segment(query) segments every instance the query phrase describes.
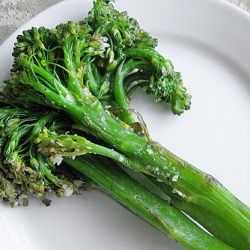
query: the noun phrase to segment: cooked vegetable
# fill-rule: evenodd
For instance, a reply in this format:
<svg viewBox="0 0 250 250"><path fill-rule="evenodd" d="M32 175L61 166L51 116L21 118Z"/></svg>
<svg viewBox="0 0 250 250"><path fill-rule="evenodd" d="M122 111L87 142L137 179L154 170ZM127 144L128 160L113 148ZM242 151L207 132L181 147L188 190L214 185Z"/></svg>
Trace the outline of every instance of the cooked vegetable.
<svg viewBox="0 0 250 250"><path fill-rule="evenodd" d="M38 143L46 135L50 135L54 137L55 143L60 144L59 140L68 145L72 145L70 138L75 138L74 132L83 133L74 129L62 119L62 114L50 113L46 112L36 113L23 109L3 106L0 110L5 125L3 130L5 134L5 143L1 144L5 161L1 161L1 167L0 171L1 181L1 196L4 201L9 203L13 206L20 205L28 205L28 195L35 195L44 202L45 205L50 205L50 201L45 196L53 190L60 197L63 195L70 195L74 193L78 193L82 188L86 189L93 188L102 190L160 230L186 246L199 245L201 249L206 249L216 247L223 249L231 249L222 242L208 234L185 216L183 213L133 179L114 162L110 159L97 156L87 155L75 158L67 157L61 162L60 158L53 157L53 153L56 149L46 146L39 148L46 140L42 140L37 151L34 142ZM72 134L66 133L66 129L70 129ZM58 132L64 133L58 136ZM102 146L96 145L97 148ZM42 156L47 155L51 157ZM13 141L11 141L17 135Z"/></svg>
<svg viewBox="0 0 250 250"><path fill-rule="evenodd" d="M87 18L77 23L71 22L60 24L52 30L44 27L28 29L18 36L13 52L14 60L10 79L5 81L6 86L1 94L1 124L2 128L1 145L1 197L13 205L20 202L20 198L25 197L24 205L27 201L26 195L32 193L48 205L46 194L53 189L60 196L79 192L79 181L85 186L99 187L162 231L188 248L211 249L228 249L232 248L249 249L250 243L250 209L235 197L213 177L201 171L152 140L140 114L130 108L131 95L139 88L143 89L146 93L155 95L158 102L169 103L173 113L179 115L190 108L191 97L183 86L180 73L174 71L171 61L166 59L156 51L157 40L141 29L135 19L128 17L127 12L118 12L110 1L96 0ZM120 166L114 165L113 159L127 169L141 173L146 176L166 193L172 201L164 201L136 182L120 170ZM195 219L210 232L213 236L202 230L180 211L182 210ZM118 190L123 187L136 198L139 191L142 199L129 201L125 193ZM104 157L103 166L100 165L99 157ZM113 192L110 183L117 188L117 193ZM210 224L204 216L211 218ZM100 173L106 173L101 178ZM62 166L57 165L62 161ZM120 181L124 186L119 186Z"/></svg>

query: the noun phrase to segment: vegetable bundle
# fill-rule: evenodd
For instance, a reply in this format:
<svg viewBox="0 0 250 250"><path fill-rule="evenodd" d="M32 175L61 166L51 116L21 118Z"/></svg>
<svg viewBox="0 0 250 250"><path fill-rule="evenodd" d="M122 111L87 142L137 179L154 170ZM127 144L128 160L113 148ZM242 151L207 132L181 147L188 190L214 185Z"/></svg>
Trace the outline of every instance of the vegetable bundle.
<svg viewBox="0 0 250 250"><path fill-rule="evenodd" d="M61 24L52 29L42 27L26 30L17 37L13 52L14 61L12 66L10 79L6 80L4 89L0 94L0 124L1 128L0 149L0 198L12 205L28 205L28 195L35 195L46 205L51 204L46 195L53 190L59 197L78 193L83 189L96 188L105 192L173 239L189 249L250 249L250 210L234 196L213 177L201 171L172 153L151 139L141 115L130 107L131 97L139 87L148 94L155 95L158 102L169 103L173 113L179 115L190 108L191 98L183 85L180 73L174 71L171 61L166 59L156 51L157 40L141 29L136 20L128 16L126 12L118 12L111 1L96 0L87 17L78 23L72 22ZM154 193L135 179L133 172L139 173L152 182L160 191ZM199 222L206 231L192 221ZM161 196L162 191L167 198Z"/></svg>

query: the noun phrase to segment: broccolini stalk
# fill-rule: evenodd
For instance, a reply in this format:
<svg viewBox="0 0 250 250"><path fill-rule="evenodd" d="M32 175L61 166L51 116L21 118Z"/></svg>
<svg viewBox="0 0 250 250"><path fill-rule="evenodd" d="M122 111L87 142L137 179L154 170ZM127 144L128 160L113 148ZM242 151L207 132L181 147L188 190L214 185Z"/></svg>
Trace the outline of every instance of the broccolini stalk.
<svg viewBox="0 0 250 250"><path fill-rule="evenodd" d="M169 204L164 200L160 198L131 178L115 164L110 160L97 157L91 157L87 155L86 156L73 159L69 157L64 157L64 162L65 162L94 181L92 182L92 186L105 192L136 214L148 222L162 232L171 238L189 249L197 249L197 245L201 249L232 249L231 247L225 244L216 238L207 233L190 220L181 212Z"/></svg>
<svg viewBox="0 0 250 250"><path fill-rule="evenodd" d="M56 131L63 131L70 128L69 123L62 123L56 114L36 113L37 114L20 109L7 106L0 109L1 124L5 125L2 130L3 134L8 133L8 137L12 138L17 135L11 147L7 141L1 145L7 148L4 152L3 159L7 162L1 167L0 176L1 190L0 195L3 200L9 202L12 206L19 205L28 205L28 199L27 195L31 193L40 198L46 205L50 205L50 201L46 199L45 195L49 187L58 193L58 188L56 187L59 183L64 192L74 192L69 186L73 186L67 180L59 179L59 176L52 174L50 169L47 168L49 165L55 174L55 169L65 168L65 165L61 166L57 166L58 162L55 161L55 155L62 149L61 153L67 155L71 155L84 152L83 151L95 153L106 151L109 155L111 150L89 142L85 139L75 135L63 134L58 136ZM169 204L143 187L127 175L113 162L107 159L89 156L79 159L75 159L66 157L64 160L71 167L93 180L87 183L107 193L141 217L153 225L158 229L183 245L191 249L199 243L200 249L213 249L214 247L222 249L231 249L231 248L204 231L180 212ZM13 151L17 152L16 156L23 160L22 170L16 169L20 164L15 163L9 164L9 156ZM33 186L39 184L39 179L47 184L38 190ZM34 137L36 142L39 142L39 149L44 149L36 152L33 145ZM83 143L86 147L78 150L76 142ZM48 156L53 155L48 160L40 155L39 151ZM51 132L45 128L50 125ZM9 176L8 172L12 172L13 176ZM35 175L39 175L38 179L34 179ZM20 189L23 182L27 183ZM71 149L71 152L66 152L66 149ZM30 160L30 167L26 164ZM22 117L21 123L18 118ZM53 148L54 144L58 146ZM44 193L40 194L42 189ZM26 133L22 133L23 129ZM31 180L31 172L33 176Z"/></svg>
<svg viewBox="0 0 250 250"><path fill-rule="evenodd" d="M34 95L40 95L45 96L45 103L50 106L62 110L85 126L91 133L91 134L104 141L122 153L131 160L140 162L145 167L139 171L154 176L167 184L172 186L174 190L188 201L193 203L214 213L228 221L228 223L242 234L247 242L249 241L250 229L249 224L250 216L249 209L240 202L217 181L209 175L198 170L188 163L180 159L164 148L142 136L135 133L130 129L126 128L119 122L107 113L106 108L102 104L90 91L87 85L84 84L83 77L84 74L76 74L75 84L68 89L65 82L60 82L49 72L24 56L21 56L17 59L23 67L23 71L27 77L23 80L7 83L16 86L24 85L26 87L30 86L30 90L34 91Z"/></svg>
<svg viewBox="0 0 250 250"><path fill-rule="evenodd" d="M190 164L179 158L142 133L138 134L133 128L130 117L128 121L126 112L121 115L109 112L113 109L120 110L127 109L128 101L125 93L129 93L127 88L135 78L138 83L143 82L142 86L148 92L156 94L158 100L170 102L173 112L179 115L190 106L190 98L182 84L179 73L174 72L171 63L158 54L154 49L155 41L139 28L137 22L133 19L128 18L126 14L118 14L109 1L97 0L89 16L82 22L75 24L71 22L59 25L54 30L32 29L19 36L14 51L14 62L11 77L6 83L5 89L2 94L7 102L31 108L35 105L61 110L72 119L81 124L85 131L108 148L117 151L133 163L128 167L139 166L136 170L149 175L171 186L172 190L188 202L222 219L242 235L246 243L250 245L250 215L249 208L239 201L213 177L199 170ZM98 23L104 23L105 12L109 13L106 28L98 27ZM119 79L119 73L123 73L124 85ZM131 65L132 60L136 61L134 70ZM25 100L24 93L30 95Z"/></svg>
<svg viewBox="0 0 250 250"><path fill-rule="evenodd" d="M124 165L137 171L144 172L143 167L139 162L131 160L131 159L114 150L91 142L82 136L66 134L59 135L54 133L50 133L45 129L43 133L39 134L35 142L38 143L38 151L42 153L43 155L48 156L53 160L55 156L69 156L73 157L88 154L97 154L111 158ZM171 199L171 204L175 206L180 210L184 211L204 227L211 233L231 246L237 249L249 249L249 244L244 237L241 232L237 231L233 224L228 222L225 217L218 216L218 215L209 209L200 206L186 200L186 197L179 193L179 191L174 189L172 185L166 185L163 181L159 182L161 178L159 174L158 178L154 178L150 177L150 179L166 193ZM180 176L175 176L171 178L174 183Z"/></svg>
<svg viewBox="0 0 250 250"><path fill-rule="evenodd" d="M59 176L52 174L50 170L65 168L65 165L61 166L57 166L58 162L55 159L60 150L62 155L71 155L81 153L85 151L89 153L107 152L107 156L113 151L92 143L81 137L75 135L65 134L58 136L57 131L71 130L69 123L65 122L62 124L56 113L35 113L22 109L9 106L5 106L0 109L1 122L3 138L7 138L0 149L4 148L4 154L1 154L5 162L1 168L0 176L1 190L0 195L3 200L9 202L12 206L17 205L28 205L28 194L33 193L43 201L46 205L50 204L45 196L50 188L58 193L58 185L63 189L70 189L70 195L72 184L65 180L59 179ZM119 169L112 161L94 156L80 159L65 158L64 162L67 162L70 166L86 176L92 179L88 184L104 191L141 217L172 238L191 249L198 244L205 249L213 249L213 247L220 247L220 249L231 249L231 248L202 230L179 211L140 185ZM14 150L16 157L21 160L19 165L16 160L10 164L10 155ZM46 183L43 188L35 189L35 185L41 184L39 180ZM38 142L39 147L37 152L34 150L33 141ZM49 157L49 160L41 156L39 152L54 157ZM114 159L118 159L120 155L114 151ZM77 143L81 145L81 149L76 148ZM9 176L8 172L12 172L13 176ZM44 126L50 126L50 131ZM24 181L26 185L20 188ZM30 167L26 164L30 161ZM65 150L70 149L71 153ZM42 189L45 193L40 193ZM10 137L11 144L8 142ZM51 169L46 168L50 165ZM98 183L97 187L94 183Z"/></svg>
<svg viewBox="0 0 250 250"><path fill-rule="evenodd" d="M167 195L170 201L170 204L174 206L178 209L186 213L197 222L210 233L227 244L231 246L235 249L249 249L249 243L245 241L240 232L237 232L234 227L224 220L224 218L217 216L217 214L209 212L204 208L202 209L198 206L192 203L188 202L183 198L171 187L162 182L159 182L155 179L150 176L146 176Z"/></svg>
<svg viewBox="0 0 250 250"><path fill-rule="evenodd" d="M225 222L224 218L218 217L216 214L208 212L204 209L201 209L195 205L191 203L188 203L184 201L181 201L177 199L171 199L171 205L191 216L194 220L198 222L215 237L219 239L235 249L249 249L249 242L246 242L243 235L237 231L236 231L234 227L226 222Z"/></svg>

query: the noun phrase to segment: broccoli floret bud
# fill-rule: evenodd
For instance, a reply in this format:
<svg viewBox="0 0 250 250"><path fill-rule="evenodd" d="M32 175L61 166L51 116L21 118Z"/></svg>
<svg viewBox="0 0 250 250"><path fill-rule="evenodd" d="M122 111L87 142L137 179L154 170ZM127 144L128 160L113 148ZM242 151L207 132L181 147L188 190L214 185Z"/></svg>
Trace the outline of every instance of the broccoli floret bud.
<svg viewBox="0 0 250 250"><path fill-rule="evenodd" d="M165 103L166 102L171 104L171 106L173 113L179 115L183 113L185 109L186 110L190 109L191 101L191 95L190 95L186 92L186 88L183 86L181 76L179 72L175 72L173 71L171 72L167 72L165 76L165 72L162 77L157 81L156 82L153 76L150 79L149 84L145 86L145 89L146 93L155 95L156 97L156 101L159 102Z"/></svg>
<svg viewBox="0 0 250 250"><path fill-rule="evenodd" d="M98 0L94 2L94 7L89 13L88 17L85 21L93 27L93 32L103 35L108 37L111 47L115 54L120 56L122 55L122 51L132 47L149 47L154 48L157 44L157 39L151 37L148 33L141 29L136 19L132 18L128 16L127 12L120 12L114 8L113 1L106 1Z"/></svg>
<svg viewBox="0 0 250 250"><path fill-rule="evenodd" d="M28 205L28 200L27 195L34 195L43 201L47 205L51 204L46 197L52 190L59 196L67 196L74 193L79 193L79 189L74 183L75 177L70 173L56 169L53 163L44 157L38 152L34 143L34 139L43 129L45 125L50 126L53 130L57 127L53 122L57 119L54 113L47 113L47 111L43 111L42 113L28 111L24 109L4 105L0 102L1 109L0 110L1 130L0 153L1 151L0 166L0 196L3 201L8 202L11 206L22 205Z"/></svg>

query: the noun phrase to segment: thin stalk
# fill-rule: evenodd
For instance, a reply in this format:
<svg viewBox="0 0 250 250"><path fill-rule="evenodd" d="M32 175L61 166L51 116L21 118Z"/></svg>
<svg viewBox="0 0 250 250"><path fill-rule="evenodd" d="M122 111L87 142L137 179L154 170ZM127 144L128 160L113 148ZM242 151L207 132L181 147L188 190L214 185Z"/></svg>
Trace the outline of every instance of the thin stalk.
<svg viewBox="0 0 250 250"><path fill-rule="evenodd" d="M127 109L123 110L121 116L121 120L122 120L128 124L130 124L134 122L131 112L128 110L130 107L130 101L127 96L128 96L127 91L128 86L125 87L124 82L125 78L130 74L132 70L136 69L138 70L142 68L146 68L147 66L144 60L131 60L125 61L121 62L115 74L114 79L113 89L116 102L118 107ZM147 71L150 71L149 67Z"/></svg>
<svg viewBox="0 0 250 250"><path fill-rule="evenodd" d="M217 236L222 240L233 246L241 246L241 249L248 249L249 244L241 233L234 225L231 221L228 222L225 216L219 215L210 209L210 207L203 206L192 203L192 199L181 192L172 186L167 185L163 182L159 182L162 174L158 173L156 169L148 166L148 170L152 171L158 175L158 178L149 177L152 181L164 191L168 196L172 198L172 202L177 208L182 210L191 216L196 220L211 233ZM143 165L136 161L134 161L120 153L114 150L91 142L81 136L65 134L60 135L54 134L49 135L47 133L43 134L40 134L38 138L38 151L45 155L51 152L57 155L67 156L71 156L73 157L91 153L92 154L105 156L119 162L125 166L140 172L145 171ZM177 182L179 177L178 175L172 176L169 173L168 177L171 182ZM200 197L201 201L205 197Z"/></svg>
<svg viewBox="0 0 250 250"><path fill-rule="evenodd" d="M159 182L155 179L150 176L146 176L151 181L162 191L168 196L170 200L170 204L174 206L178 209L184 212L190 216L204 228L213 235L227 244L237 249L249 249L249 244L236 229L223 218L220 217L216 214L204 208L201 209L200 207L192 203L187 201L175 192L172 187L162 182Z"/></svg>
<svg viewBox="0 0 250 250"><path fill-rule="evenodd" d="M249 244L239 232L235 229L233 225L226 222L224 218L219 217L215 214L210 212L203 208L203 209L194 204L174 199L171 199L171 205L175 206L179 210L183 211L190 216L196 221L200 223L203 227L211 233L217 238L224 242L235 249L246 250L250 249L249 248Z"/></svg>
<svg viewBox="0 0 250 250"><path fill-rule="evenodd" d="M161 180L172 187L179 194L184 198L200 207L208 210L220 217L223 218L239 232L250 245L250 211L248 207L242 203L234 196L213 177L199 170L187 162L181 159L158 144L149 140L145 136L138 135L131 130L125 127L110 116L100 102L92 95L87 87L83 86L81 90L77 89L75 93L81 92L81 96L71 96L72 99L63 98L58 94L45 88L42 84L33 84L37 91L42 92L52 104L54 107L58 107L88 128L91 133L99 139L103 140L113 148L120 152L131 160L140 163L143 167L142 172Z"/></svg>
<svg viewBox="0 0 250 250"><path fill-rule="evenodd" d="M158 144L147 140L147 138L138 135L129 129L124 128L121 124L111 117L104 109L99 101L89 94L87 89L83 89L86 93L82 95L82 106L78 105L68 105L64 108L70 115L87 127L96 137L105 141L114 147L124 155L134 161L139 162L143 167L142 172L153 176L169 185L189 201L216 214L220 217L225 219L230 224L236 228L243 236L248 243L250 236L250 215L249 208L241 202L235 197L213 177L197 169L187 162L181 159Z"/></svg>
<svg viewBox="0 0 250 250"><path fill-rule="evenodd" d="M64 161L69 165L81 173L93 180L98 185L97 188L105 192L139 216L154 226L159 230L189 249L197 249L197 245L201 249L211 250L218 249L233 249L222 242L204 231L185 216L185 215L162 199L152 193L127 175L109 161L101 158L84 156L85 157L78 157L73 160L72 158L64 158Z"/></svg>
<svg viewBox="0 0 250 250"><path fill-rule="evenodd" d="M100 124L100 120L92 119L88 116L89 122L89 126L100 138L100 134L110 145L113 145L125 155L136 162L140 162L145 167L141 172L151 175L171 186L179 194L187 200L199 206L199 207L207 209L216 214L220 217L224 218L244 236L245 240L249 243L250 233L250 215L249 208L241 202L224 187L213 177L197 169L187 162L179 158L159 145L153 142L149 142L143 137L136 135L132 131L124 129L119 123L114 123L114 120L104 114L102 120L106 122ZM95 110L95 116L99 111Z"/></svg>

